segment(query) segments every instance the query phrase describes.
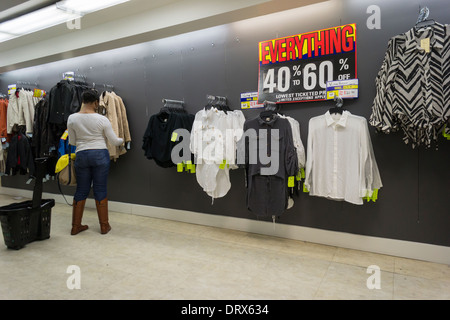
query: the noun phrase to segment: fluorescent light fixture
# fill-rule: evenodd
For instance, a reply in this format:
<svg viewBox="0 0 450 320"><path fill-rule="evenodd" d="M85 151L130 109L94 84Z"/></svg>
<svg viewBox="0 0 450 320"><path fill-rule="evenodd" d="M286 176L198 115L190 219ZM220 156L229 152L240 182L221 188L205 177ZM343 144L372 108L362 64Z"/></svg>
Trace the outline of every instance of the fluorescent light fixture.
<svg viewBox="0 0 450 320"><path fill-rule="evenodd" d="M14 35L13 35L5 33L0 32L0 42L2 42L10 40L18 36Z"/></svg>
<svg viewBox="0 0 450 320"><path fill-rule="evenodd" d="M131 0L64 0L60 1L56 4L58 8L64 10L68 12L74 12L82 14L82 15L101 10L126 2Z"/></svg>
<svg viewBox="0 0 450 320"><path fill-rule="evenodd" d="M38 31L82 17L81 15L76 13L70 13L60 10L54 5L47 7L5 22L0 24L0 33L7 33L7 34L20 36Z"/></svg>
<svg viewBox="0 0 450 320"><path fill-rule="evenodd" d="M83 15L100 10L126 2L131 0L64 0L52 5L35 11L5 22L0 23L0 42L6 41L28 34L35 32L74 20L82 17Z"/></svg>

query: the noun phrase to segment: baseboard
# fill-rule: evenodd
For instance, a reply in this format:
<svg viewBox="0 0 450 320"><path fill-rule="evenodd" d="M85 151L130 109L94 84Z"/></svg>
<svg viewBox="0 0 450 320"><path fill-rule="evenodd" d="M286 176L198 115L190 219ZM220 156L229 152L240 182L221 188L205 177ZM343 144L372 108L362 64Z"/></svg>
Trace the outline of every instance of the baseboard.
<svg viewBox="0 0 450 320"><path fill-rule="evenodd" d="M375 237L297 226L261 221L256 221L247 219L215 215L172 209L110 201L109 206L110 210L116 212L143 216L196 224L254 233L296 240L339 247L420 260L450 265L450 247L415 242ZM10 188L0 187L0 194L32 198L32 191ZM69 196L64 199L62 195L45 193L41 197L55 199L56 203L72 202L73 198ZM89 198L86 203L86 207L95 208L95 201Z"/></svg>

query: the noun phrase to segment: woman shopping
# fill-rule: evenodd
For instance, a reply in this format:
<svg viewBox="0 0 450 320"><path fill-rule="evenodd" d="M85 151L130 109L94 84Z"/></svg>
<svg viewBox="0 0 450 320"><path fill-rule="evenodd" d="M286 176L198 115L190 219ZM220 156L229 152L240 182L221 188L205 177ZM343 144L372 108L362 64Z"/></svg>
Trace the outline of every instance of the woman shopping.
<svg viewBox="0 0 450 320"><path fill-rule="evenodd" d="M111 229L108 218L107 183L110 165L110 158L105 137L111 145L118 146L123 145L124 141L115 134L108 118L95 112L99 104L99 93L95 90L91 89L82 93L82 104L80 112L73 114L69 116L67 125L69 134L69 144L76 147L76 154L75 167L77 182L76 190L73 201L72 224L71 235L75 235L88 229L88 225L81 225L86 200L90 192L92 186L101 230L101 234L107 234Z"/></svg>

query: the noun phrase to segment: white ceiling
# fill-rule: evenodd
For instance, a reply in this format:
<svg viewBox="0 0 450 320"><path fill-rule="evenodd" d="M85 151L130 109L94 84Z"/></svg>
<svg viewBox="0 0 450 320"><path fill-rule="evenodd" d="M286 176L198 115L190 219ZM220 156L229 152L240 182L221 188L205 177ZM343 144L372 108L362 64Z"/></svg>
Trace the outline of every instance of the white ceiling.
<svg viewBox="0 0 450 320"><path fill-rule="evenodd" d="M30 66L125 46L211 27L232 22L321 2L326 0L173 0L132 0L120 5L87 15L81 19L80 29L71 29L66 25L61 25L5 42L0 43L0 73ZM56 2L47 0L13 1L2 0L0 8L0 19L28 10L33 7L43 6ZM20 5L11 7L12 2Z"/></svg>

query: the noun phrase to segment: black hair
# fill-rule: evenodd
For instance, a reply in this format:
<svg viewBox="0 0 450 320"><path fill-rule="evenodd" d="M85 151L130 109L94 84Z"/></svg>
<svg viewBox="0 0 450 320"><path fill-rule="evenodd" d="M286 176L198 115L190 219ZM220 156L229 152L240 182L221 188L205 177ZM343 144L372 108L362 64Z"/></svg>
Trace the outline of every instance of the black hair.
<svg viewBox="0 0 450 320"><path fill-rule="evenodd" d="M99 100L99 95L98 91L94 89L89 89L91 90L87 90L82 93L82 103L91 103L98 102Z"/></svg>

